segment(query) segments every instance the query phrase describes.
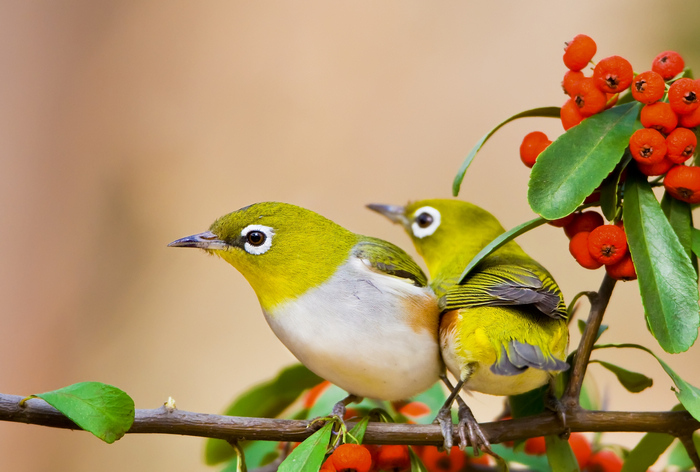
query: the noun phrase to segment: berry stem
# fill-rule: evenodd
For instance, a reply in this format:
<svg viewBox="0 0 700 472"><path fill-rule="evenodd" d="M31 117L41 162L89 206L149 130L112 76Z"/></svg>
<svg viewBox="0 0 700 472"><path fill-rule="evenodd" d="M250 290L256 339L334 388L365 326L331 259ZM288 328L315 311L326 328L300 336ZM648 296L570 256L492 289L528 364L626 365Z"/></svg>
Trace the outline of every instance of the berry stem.
<svg viewBox="0 0 700 472"><path fill-rule="evenodd" d="M680 440L687 452L694 465L696 470L700 470L700 456L699 456L692 437L692 434L679 436Z"/></svg>

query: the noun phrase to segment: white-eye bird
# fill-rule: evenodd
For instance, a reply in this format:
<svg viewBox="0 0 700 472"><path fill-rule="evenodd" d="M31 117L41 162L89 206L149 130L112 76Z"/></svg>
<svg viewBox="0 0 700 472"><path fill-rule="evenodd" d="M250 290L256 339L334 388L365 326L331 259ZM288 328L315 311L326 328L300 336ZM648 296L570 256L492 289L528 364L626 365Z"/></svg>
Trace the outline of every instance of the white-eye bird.
<svg viewBox="0 0 700 472"><path fill-rule="evenodd" d="M257 295L264 315L271 329L297 359L315 373L350 393L345 405L356 396L387 400L406 399L427 389L437 381L444 369L440 356L437 335L439 312L436 295L427 284L427 277L409 255L395 245L379 239L358 235L311 211L286 203L266 202L251 205L221 217L213 223L208 231L173 241L169 246L200 248L223 259L237 269L247 280Z"/></svg>
<svg viewBox="0 0 700 472"><path fill-rule="evenodd" d="M565 361L568 344L567 312L561 291L547 270L529 256L512 240L481 261L460 285L460 276L475 255L505 230L492 214L473 204L457 200L435 199L415 202L405 206L381 205L373 204L368 207L401 224L410 236L419 254L424 258L431 277L431 285L438 296L442 312L439 331L441 354L448 369L458 380L454 395L462 388L494 395L517 395L545 385L554 375L569 368ZM489 445L466 405L460 403L460 420L459 431L463 446L467 434L473 446L476 442L488 449Z"/></svg>

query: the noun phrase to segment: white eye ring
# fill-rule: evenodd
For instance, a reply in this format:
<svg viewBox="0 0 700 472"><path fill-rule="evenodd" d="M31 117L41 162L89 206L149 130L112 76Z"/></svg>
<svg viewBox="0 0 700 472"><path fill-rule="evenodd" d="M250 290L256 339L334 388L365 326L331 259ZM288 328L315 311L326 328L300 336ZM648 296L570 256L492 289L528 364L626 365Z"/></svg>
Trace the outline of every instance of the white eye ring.
<svg viewBox="0 0 700 472"><path fill-rule="evenodd" d="M415 237L421 239L434 233L440 225L441 221L441 215L439 211L434 208L429 206L421 207L413 213L414 217L414 220L411 225L412 232ZM427 227L421 227L416 220L422 214L427 214L432 218L432 222Z"/></svg>
<svg viewBox="0 0 700 472"><path fill-rule="evenodd" d="M241 232L241 235L244 239L244 247L245 251L252 255L260 255L266 252L271 248L274 232L273 228L267 226L254 224L246 226ZM264 242L260 245L256 246L247 241L248 235L252 232L261 232L265 237Z"/></svg>

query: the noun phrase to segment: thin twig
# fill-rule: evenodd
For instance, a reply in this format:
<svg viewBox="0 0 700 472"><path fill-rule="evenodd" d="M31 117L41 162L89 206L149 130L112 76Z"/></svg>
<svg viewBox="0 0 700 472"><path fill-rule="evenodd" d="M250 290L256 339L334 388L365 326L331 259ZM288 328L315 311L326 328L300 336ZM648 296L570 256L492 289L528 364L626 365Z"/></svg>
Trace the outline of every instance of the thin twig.
<svg viewBox="0 0 700 472"><path fill-rule="evenodd" d="M679 437L680 440L686 450L696 469L696 470L700 471L700 458L699 456L693 440L692 433L687 435L683 435Z"/></svg>
<svg viewBox="0 0 700 472"><path fill-rule="evenodd" d="M579 398L586 370L590 357L604 313L610 300L616 281L606 274L603 279L600 288L595 296L590 295L591 306L587 323L574 359L574 363L567 388L562 398L562 402L567 410L567 417L572 410L579 408Z"/></svg>
<svg viewBox="0 0 700 472"><path fill-rule="evenodd" d="M316 428L308 428L309 421L224 416L198 413L162 408L148 410L137 409L134 423L127 433L136 434L172 434L233 440L260 440L300 442L312 434ZM685 411L671 412L614 412L588 411L578 409L567 416L567 423L573 432L660 432L679 437L691 435L693 431L700 429L700 423ZM31 399L21 408L19 404L23 397L0 394L0 421L10 421L76 430L81 429L62 414L40 399ZM363 441L372 444L440 445L443 439L439 425L432 424L426 425L370 422ZM547 412L536 416L497 422L481 423L481 427L491 444L559 433L561 426L556 417ZM354 426L354 422L348 422L348 428Z"/></svg>

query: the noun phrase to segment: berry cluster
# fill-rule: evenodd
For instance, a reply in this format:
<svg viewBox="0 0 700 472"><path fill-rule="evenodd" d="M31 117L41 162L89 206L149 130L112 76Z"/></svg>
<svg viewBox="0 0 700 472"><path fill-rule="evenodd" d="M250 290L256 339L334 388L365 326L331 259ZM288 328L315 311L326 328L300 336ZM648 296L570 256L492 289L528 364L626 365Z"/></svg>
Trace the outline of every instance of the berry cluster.
<svg viewBox="0 0 700 472"><path fill-rule="evenodd" d="M595 453L592 446L584 434L580 433L572 433L569 438L569 443L578 463L579 467L582 472L620 472L623 466L623 462L621 458L611 450L597 446ZM545 441L544 437L537 437L526 440L525 445L525 452L532 455L542 455L546 453Z"/></svg>
<svg viewBox="0 0 700 472"><path fill-rule="evenodd" d="M653 60L651 70L635 74L629 61L619 56L610 56L597 62L590 77L584 75L583 69L590 64L597 50L596 41L585 35L578 35L566 45L563 60L568 70L563 77L562 88L569 97L561 109L560 116L563 127L567 131L589 117L616 105L622 93L643 104L639 118L642 128L634 132L629 139L629 153L640 172L647 176L663 176L663 184L667 192L676 199L690 203L700 203L700 168L686 163L695 153L697 145L696 131L700 125L700 81L678 76L684 72L684 60L678 53L671 51L662 52ZM588 211L571 215L549 223L564 228L570 240L570 251L579 264L588 269L596 269L604 265L608 274L617 279L631 280L637 277L628 251L624 231L620 222L605 225L603 218L597 213ZM520 157L527 167L533 167L538 156L553 142L543 133L535 130L525 136L520 147ZM598 201L598 194L594 192L584 203L592 203ZM619 180L624 181L624 170Z"/></svg>

